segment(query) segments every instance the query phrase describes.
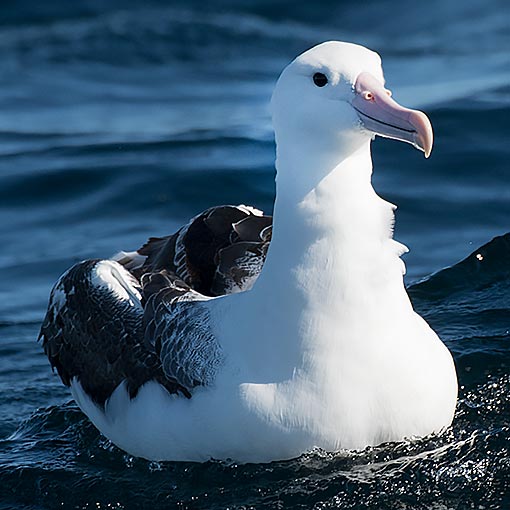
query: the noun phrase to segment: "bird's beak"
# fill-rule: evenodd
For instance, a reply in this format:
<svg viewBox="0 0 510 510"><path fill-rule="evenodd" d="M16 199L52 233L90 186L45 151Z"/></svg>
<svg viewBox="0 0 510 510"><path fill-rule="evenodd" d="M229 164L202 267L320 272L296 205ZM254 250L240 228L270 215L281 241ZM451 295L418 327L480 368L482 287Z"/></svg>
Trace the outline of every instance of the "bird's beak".
<svg viewBox="0 0 510 510"><path fill-rule="evenodd" d="M383 87L380 81L368 72L361 72L357 78L355 84L355 95L352 104L359 116L364 128L378 135L407 142L412 144L425 153L425 157L428 158L432 149L433 141L433 133L431 124L428 118L423 112L402 107L390 97L391 93Z"/></svg>

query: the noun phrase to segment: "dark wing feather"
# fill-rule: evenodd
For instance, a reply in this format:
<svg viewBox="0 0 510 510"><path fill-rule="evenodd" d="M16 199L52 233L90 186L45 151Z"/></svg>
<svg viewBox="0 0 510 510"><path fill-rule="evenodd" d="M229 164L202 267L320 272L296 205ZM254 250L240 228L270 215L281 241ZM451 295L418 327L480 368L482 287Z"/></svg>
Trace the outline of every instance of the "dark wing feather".
<svg viewBox="0 0 510 510"><path fill-rule="evenodd" d="M195 217L173 235L159 238L152 238L135 253L135 257L143 256L147 259L135 269L132 269L133 256L124 252L116 260L130 270L139 278L146 273L164 270L175 275L197 292L205 296L217 296L245 290L249 288L261 270L270 240L272 218L245 206L219 206L207 210ZM227 267L227 259L231 265ZM252 243L248 248L247 242ZM238 264L240 270L235 269Z"/></svg>
<svg viewBox="0 0 510 510"><path fill-rule="evenodd" d="M121 382L125 381L131 397L135 397L142 384L155 379L171 393L180 393L190 398L193 387L211 384L224 356L210 329L207 301L211 297L249 289L260 272L270 243L272 218L245 206L221 206L209 209L195 217L173 235L151 239L136 252L119 254L114 261L89 260L75 265L59 279L51 294L48 310L41 329L40 338L51 364L67 386L77 377L85 392L102 405ZM98 269L105 270L101 274L105 281L98 277Z"/></svg>
<svg viewBox="0 0 510 510"><path fill-rule="evenodd" d="M212 292L217 295L228 294L239 292L249 289L260 273L265 259L269 243L253 242L243 241L235 243L220 250L217 255L217 265L215 274L212 285Z"/></svg>
<svg viewBox="0 0 510 510"><path fill-rule="evenodd" d="M158 353L165 375L187 390L189 395L193 388L200 385L208 385L212 383L216 372L223 359L221 350L209 326L209 312L204 303L209 299L195 291L165 270L156 273L146 274L141 278L146 302L144 319L146 343Z"/></svg>
<svg viewBox="0 0 510 510"><path fill-rule="evenodd" d="M157 353L145 345L144 338L143 309L130 301L119 299L112 290L105 286L98 285L94 277L97 266L105 261L89 260L75 265L63 275L52 290L48 310L42 326L39 338L52 367L57 370L64 384L69 386L73 378L78 378L83 388L95 402L102 404L122 381L126 381L130 396L134 397L145 382L155 379L173 393L182 390L179 385L165 376ZM130 283L136 288L137 284L134 280Z"/></svg>

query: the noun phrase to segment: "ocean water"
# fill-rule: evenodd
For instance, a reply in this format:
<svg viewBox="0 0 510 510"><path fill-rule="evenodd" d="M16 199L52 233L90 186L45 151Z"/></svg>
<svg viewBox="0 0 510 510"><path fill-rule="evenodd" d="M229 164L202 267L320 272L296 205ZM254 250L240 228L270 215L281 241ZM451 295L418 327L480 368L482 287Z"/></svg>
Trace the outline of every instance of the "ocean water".
<svg viewBox="0 0 510 510"><path fill-rule="evenodd" d="M0 7L0 509L72 509L150 508L211 509L510 509L510 234L510 91L510 12L506 0L318 2L262 1L114 1L87 0L39 2L5 0ZM100 435L71 401L69 392L51 371L36 339L52 284L67 267L83 258L106 257L120 249L136 249L148 236L169 234L190 216L213 204L248 203L271 212L274 195L274 148L268 104L278 73L295 55L327 39L349 40L375 48L382 56L388 84L399 102L426 110L432 121L437 139L430 161L407 145L381 139L374 142L375 187L383 197L399 206L395 237L409 246L407 283L414 304L444 339L455 356L460 385L459 403L453 427L441 436L336 454L315 451L291 461L251 466L212 461L207 463L153 463L129 457Z"/></svg>

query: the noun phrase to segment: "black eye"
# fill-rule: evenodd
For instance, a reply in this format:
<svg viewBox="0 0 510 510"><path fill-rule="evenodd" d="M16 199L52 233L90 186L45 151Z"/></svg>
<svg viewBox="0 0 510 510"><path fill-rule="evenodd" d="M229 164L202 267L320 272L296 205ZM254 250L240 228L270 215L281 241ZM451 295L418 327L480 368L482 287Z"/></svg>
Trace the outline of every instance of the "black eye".
<svg viewBox="0 0 510 510"><path fill-rule="evenodd" d="M328 79L327 76L322 73L317 72L313 76L313 80L315 85L319 87L323 87L328 83Z"/></svg>

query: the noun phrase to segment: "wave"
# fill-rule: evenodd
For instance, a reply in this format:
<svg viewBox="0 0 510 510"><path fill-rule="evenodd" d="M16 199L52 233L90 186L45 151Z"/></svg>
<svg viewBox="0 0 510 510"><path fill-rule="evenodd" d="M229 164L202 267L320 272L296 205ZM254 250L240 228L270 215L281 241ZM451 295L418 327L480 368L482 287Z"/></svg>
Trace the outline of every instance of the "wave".
<svg viewBox="0 0 510 510"><path fill-rule="evenodd" d="M478 293L472 298L474 302L480 299L478 292L488 291L491 286L505 284L510 288L510 232L493 239L473 252L463 260L451 267L446 268L409 287L408 291L415 298L429 300L427 301L450 298L460 293L469 294ZM505 293L497 294L510 306L510 291L505 297ZM493 302L497 301L497 297L491 294L491 298Z"/></svg>
<svg viewBox="0 0 510 510"><path fill-rule="evenodd" d="M413 509L444 508L478 507L490 501L494 508L504 508L509 501L506 481L509 474L506 445L510 435L508 423L510 378L506 376L487 380L463 394L459 403L453 427L444 433L418 440L386 444L356 452L328 453L317 449L293 460L261 464L238 465L234 463L212 461L204 463L149 462L126 455L99 434L73 403L39 409L11 435L0 443L0 450L7 461L0 468L0 495L4 501L20 503L36 501L48 507L56 507L64 500L68 506L84 507L92 502L106 508L132 508L145 506L150 500L150 508L167 508L173 505L197 509L230 508L311 508L380 509L405 508Z"/></svg>
<svg viewBox="0 0 510 510"><path fill-rule="evenodd" d="M93 63L105 64L116 69L152 68L179 63L217 68L219 61L225 71L243 70L243 74L258 72L268 80L274 79L285 63L296 54L319 42L331 39L350 40L378 49L385 59L387 75L395 77L413 77L414 82L403 83L401 89L404 98L421 97L422 104L437 104L503 87L508 83L509 58L506 50L506 26L502 17L495 14L502 8L497 0L491 0L490 5L479 0L467 2L466 10L477 13L478 24L458 9L455 1L442 2L436 1L445 17L437 20L436 8L420 8L420 18L401 1L393 9L393 17L386 16L386 7L372 3L354 8L350 3L326 2L318 8L297 7L295 3L283 2L275 6L268 3L253 6L249 1L226 9L194 3L169 6L156 1L143 8L131 3L92 8L83 2L70 9L60 2L60 9L27 17L33 20L31 24L19 23L14 13L12 22L0 25L0 53L4 66L57 66L64 62L83 78L96 74L99 80L113 70L100 67L94 70ZM416 29L411 32L397 30L410 23L410 16ZM378 30L374 32L365 20L377 22ZM436 24L435 36L431 38L429 27ZM450 34L453 30L458 34L453 45ZM89 66L86 71L75 65L81 63ZM20 9L25 17L27 10Z"/></svg>
<svg viewBox="0 0 510 510"><path fill-rule="evenodd" d="M510 358L510 232L494 239L473 252L465 259L451 267L441 270L423 281L409 287L408 291L414 306L446 343L454 355L459 379L461 385L469 385L481 382L484 378L503 376L508 373Z"/></svg>

